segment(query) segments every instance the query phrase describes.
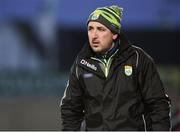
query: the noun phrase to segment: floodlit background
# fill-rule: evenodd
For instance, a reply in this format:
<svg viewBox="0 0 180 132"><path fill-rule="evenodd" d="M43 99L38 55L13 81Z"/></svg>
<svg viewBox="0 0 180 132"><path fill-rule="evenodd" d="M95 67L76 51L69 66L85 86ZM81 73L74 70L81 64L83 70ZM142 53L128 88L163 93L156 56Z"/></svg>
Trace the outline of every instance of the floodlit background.
<svg viewBox="0 0 180 132"><path fill-rule="evenodd" d="M59 106L61 98L65 88L70 68L78 52L87 40L86 27L86 21L90 13L98 7L115 4L124 7L124 13L122 23L122 29L126 34L131 42L136 45L141 47L153 57L158 67L159 72L165 87L172 101L172 120L173 130L180 130L180 42L180 1L178 0L113 0L109 1L101 0L52 0L0 0L0 130L60 130L60 111Z"/></svg>

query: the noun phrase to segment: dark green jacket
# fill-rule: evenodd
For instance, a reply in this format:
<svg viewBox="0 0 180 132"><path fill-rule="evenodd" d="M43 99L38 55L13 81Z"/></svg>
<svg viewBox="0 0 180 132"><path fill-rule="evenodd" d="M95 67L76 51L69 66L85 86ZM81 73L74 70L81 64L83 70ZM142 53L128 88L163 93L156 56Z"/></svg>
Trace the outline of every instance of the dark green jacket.
<svg viewBox="0 0 180 132"><path fill-rule="evenodd" d="M170 101L164 90L163 85L161 81L155 65L152 58L148 55L141 49L137 47L130 45L126 38L122 34L120 38L121 42L118 52L115 54L107 77L105 75L100 66L98 61L92 58L94 54L87 43L77 57L72 67L67 86L61 104L61 108L62 130L80 130L82 120L86 121L85 122L85 129L88 130L135 130L170 130Z"/></svg>

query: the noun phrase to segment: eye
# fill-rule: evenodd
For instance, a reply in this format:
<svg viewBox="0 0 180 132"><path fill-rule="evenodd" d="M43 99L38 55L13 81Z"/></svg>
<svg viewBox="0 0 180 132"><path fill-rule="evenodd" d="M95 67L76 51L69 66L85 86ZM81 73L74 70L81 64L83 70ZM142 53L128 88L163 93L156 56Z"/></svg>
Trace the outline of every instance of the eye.
<svg viewBox="0 0 180 132"><path fill-rule="evenodd" d="M90 31L94 28L90 26L89 26L88 29L88 31Z"/></svg>
<svg viewBox="0 0 180 132"><path fill-rule="evenodd" d="M101 31L105 31L106 29L102 27L98 27L98 30Z"/></svg>

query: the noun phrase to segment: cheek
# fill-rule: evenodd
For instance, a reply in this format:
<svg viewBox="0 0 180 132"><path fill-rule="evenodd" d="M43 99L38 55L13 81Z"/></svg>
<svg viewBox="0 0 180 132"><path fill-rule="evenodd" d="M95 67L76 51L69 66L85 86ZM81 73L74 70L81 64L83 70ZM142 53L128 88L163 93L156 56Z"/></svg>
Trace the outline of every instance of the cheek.
<svg viewBox="0 0 180 132"><path fill-rule="evenodd" d="M109 40L112 39L112 35L108 33L106 33L102 35L101 38L105 40Z"/></svg>
<svg viewBox="0 0 180 132"><path fill-rule="evenodd" d="M92 36L88 34L88 39L90 43L91 37Z"/></svg>
<svg viewBox="0 0 180 132"><path fill-rule="evenodd" d="M90 34L88 32L88 38L90 38Z"/></svg>
<svg viewBox="0 0 180 132"><path fill-rule="evenodd" d="M91 37L92 35L92 33L90 32L88 32L88 37Z"/></svg>
<svg viewBox="0 0 180 132"><path fill-rule="evenodd" d="M113 39L108 35L104 35L106 36L103 36L102 40L106 43L112 43Z"/></svg>

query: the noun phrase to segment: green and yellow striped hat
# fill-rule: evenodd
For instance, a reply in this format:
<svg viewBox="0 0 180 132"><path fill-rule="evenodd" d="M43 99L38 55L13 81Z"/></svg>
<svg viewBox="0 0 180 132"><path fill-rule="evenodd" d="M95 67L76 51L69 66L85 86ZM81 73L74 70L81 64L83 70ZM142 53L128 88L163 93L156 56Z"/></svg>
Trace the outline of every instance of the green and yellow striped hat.
<svg viewBox="0 0 180 132"><path fill-rule="evenodd" d="M99 22L104 25L108 28L113 32L119 34L120 34L121 25L120 21L121 23L123 8L116 5L111 5L113 6L109 6L101 7L97 8L96 10L91 13L87 21L87 26L90 21L95 21Z"/></svg>

